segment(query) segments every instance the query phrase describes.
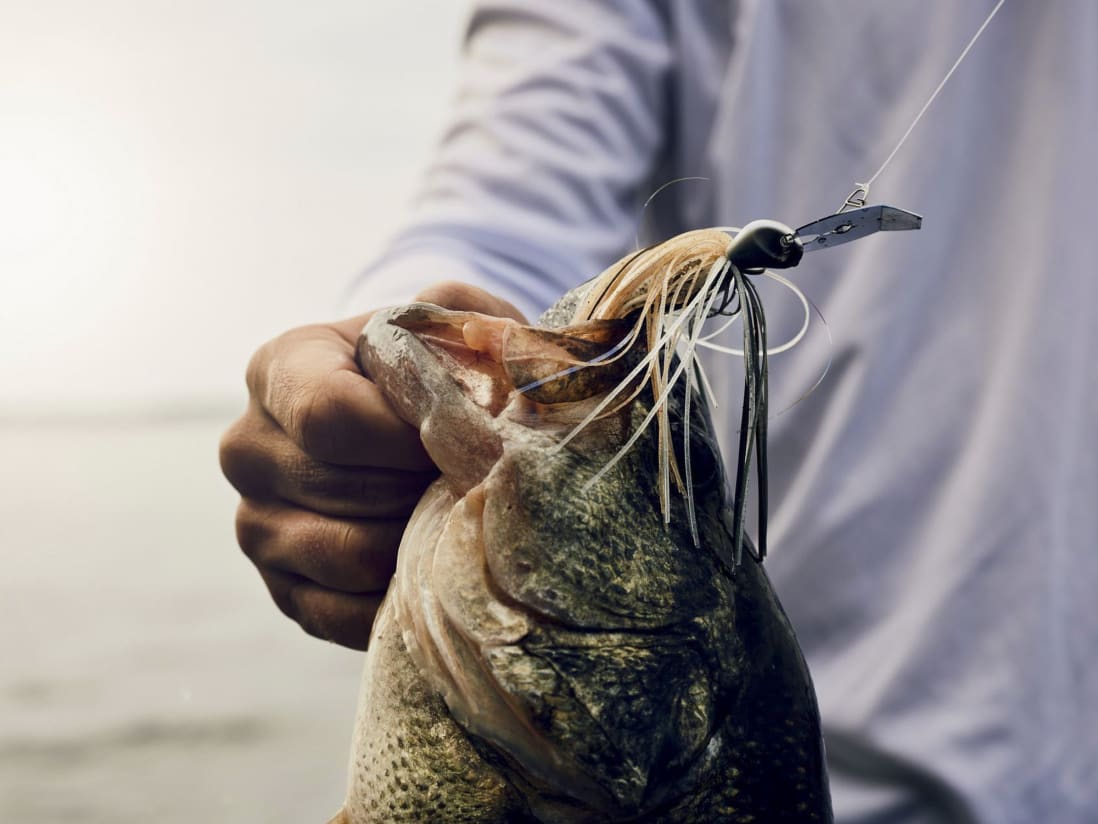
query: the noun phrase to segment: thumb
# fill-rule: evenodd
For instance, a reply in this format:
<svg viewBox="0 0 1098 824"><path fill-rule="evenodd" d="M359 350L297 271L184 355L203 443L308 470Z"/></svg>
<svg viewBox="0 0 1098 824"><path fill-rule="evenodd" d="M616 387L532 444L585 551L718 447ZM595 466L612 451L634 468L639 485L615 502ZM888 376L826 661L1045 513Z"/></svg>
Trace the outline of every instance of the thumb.
<svg viewBox="0 0 1098 824"><path fill-rule="evenodd" d="M416 300L432 303L447 309L458 311L470 311L492 316L510 318L525 324L529 322L513 304L478 287L457 281L444 281L426 288L416 296Z"/></svg>

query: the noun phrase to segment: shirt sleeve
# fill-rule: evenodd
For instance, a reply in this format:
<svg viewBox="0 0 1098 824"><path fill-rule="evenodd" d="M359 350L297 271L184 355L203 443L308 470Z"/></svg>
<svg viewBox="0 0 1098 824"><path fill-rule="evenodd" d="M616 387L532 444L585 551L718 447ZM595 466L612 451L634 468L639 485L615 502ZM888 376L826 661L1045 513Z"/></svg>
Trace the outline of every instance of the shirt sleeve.
<svg viewBox="0 0 1098 824"><path fill-rule="evenodd" d="M385 254L362 274L351 299L355 309L406 301L425 286L442 279L462 279L499 295L534 317L575 284L593 276L633 244L640 208L639 195L663 146L671 56L666 18L658 3L639 0L499 0L477 3L467 31L456 108L405 225L395 236Z"/></svg>

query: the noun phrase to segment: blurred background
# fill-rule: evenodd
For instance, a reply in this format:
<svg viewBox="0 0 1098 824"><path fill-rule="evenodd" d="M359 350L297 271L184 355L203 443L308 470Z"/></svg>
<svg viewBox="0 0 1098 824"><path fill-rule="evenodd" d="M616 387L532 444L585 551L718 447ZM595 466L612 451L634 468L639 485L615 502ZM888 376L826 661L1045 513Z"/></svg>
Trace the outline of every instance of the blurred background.
<svg viewBox="0 0 1098 824"><path fill-rule="evenodd" d="M217 438L244 405L243 368L257 345L291 326L349 315L342 293L396 226L448 110L467 3L337 0L311 5L283 0L98 0L0 0L0 557L0 822L320 822L341 805L361 655L307 637L279 613L233 538L235 495L217 469Z"/></svg>

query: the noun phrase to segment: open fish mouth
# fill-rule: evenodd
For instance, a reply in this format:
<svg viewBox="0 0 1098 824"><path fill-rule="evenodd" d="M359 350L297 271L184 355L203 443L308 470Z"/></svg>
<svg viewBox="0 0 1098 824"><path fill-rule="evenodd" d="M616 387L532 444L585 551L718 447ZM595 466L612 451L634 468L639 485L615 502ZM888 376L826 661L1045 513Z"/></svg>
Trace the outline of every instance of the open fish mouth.
<svg viewBox="0 0 1098 824"><path fill-rule="evenodd" d="M454 380L471 400L494 416L498 416L508 402L512 388L503 364L502 343L507 327L517 323L512 320L488 317L474 312L454 311L424 303L416 303L390 314L388 323L411 334L409 346L420 348L445 366Z"/></svg>
<svg viewBox="0 0 1098 824"><path fill-rule="evenodd" d="M632 323L622 320L596 320L560 329L545 329L473 312L448 310L428 303L416 303L374 315L361 336L357 354L360 367L375 380L402 419L419 429L424 446L442 473L462 493L481 481L501 454L503 440L522 430L558 440L570 433L607 392L619 389L631 357L619 357L594 369L584 368L618 347Z"/></svg>
<svg viewBox="0 0 1098 824"><path fill-rule="evenodd" d="M634 322L628 320L593 320L561 329L548 329L521 324L511 319L493 317L473 312L447 310L430 304L416 303L389 316L390 323L413 334L429 352L453 368L453 376L481 406L494 415L500 414L513 392L541 406L580 402L612 390L620 384L632 359L611 356L618 355Z"/></svg>

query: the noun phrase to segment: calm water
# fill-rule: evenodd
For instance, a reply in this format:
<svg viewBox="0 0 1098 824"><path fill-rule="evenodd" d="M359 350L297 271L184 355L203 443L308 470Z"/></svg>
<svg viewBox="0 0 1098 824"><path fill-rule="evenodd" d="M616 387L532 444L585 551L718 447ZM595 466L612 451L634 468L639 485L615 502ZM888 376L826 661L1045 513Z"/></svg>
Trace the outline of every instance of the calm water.
<svg viewBox="0 0 1098 824"><path fill-rule="evenodd" d="M217 440L228 419L208 418L180 422L0 423L0 559L0 822L162 822L320 822L340 806L361 655L307 637L276 610L254 571L235 546L231 521L237 497L217 471Z"/></svg>

